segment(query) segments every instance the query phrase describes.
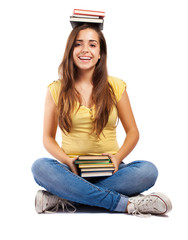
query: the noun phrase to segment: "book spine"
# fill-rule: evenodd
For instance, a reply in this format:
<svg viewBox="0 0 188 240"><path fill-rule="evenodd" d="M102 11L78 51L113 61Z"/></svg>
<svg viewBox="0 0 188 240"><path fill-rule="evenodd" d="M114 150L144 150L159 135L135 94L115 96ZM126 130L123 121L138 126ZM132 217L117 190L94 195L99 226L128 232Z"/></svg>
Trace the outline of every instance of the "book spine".
<svg viewBox="0 0 188 240"><path fill-rule="evenodd" d="M83 18L87 18L98 19L101 17L97 16L83 15L79 14L75 14L71 17L73 17L80 18L78 17Z"/></svg>
<svg viewBox="0 0 188 240"><path fill-rule="evenodd" d="M104 17L105 16L105 12L99 11L86 10L78 9L74 9L73 14L74 15L78 14L81 15L95 16Z"/></svg>
<svg viewBox="0 0 188 240"><path fill-rule="evenodd" d="M106 168L110 167L114 167L114 165L110 163L108 164L78 164L78 167L81 168L93 168L102 167Z"/></svg>
<svg viewBox="0 0 188 240"><path fill-rule="evenodd" d="M105 172L98 174L94 172L90 173L92 172L88 173L81 173L81 177L101 177L110 176L114 173L112 172L110 172L104 173Z"/></svg>
<svg viewBox="0 0 188 240"><path fill-rule="evenodd" d="M94 160L99 159L99 160L103 159L107 160L110 159L109 155L79 155L78 158L80 160L84 160L85 159L89 160L94 159Z"/></svg>
<svg viewBox="0 0 188 240"><path fill-rule="evenodd" d="M99 161L95 161L97 162L93 161L78 161L80 160L77 161L76 159L75 164L107 164L111 162L109 161L101 161L103 162Z"/></svg>
<svg viewBox="0 0 188 240"><path fill-rule="evenodd" d="M99 170L98 168L94 169L96 168L91 169L89 168L80 168L80 171L83 172L94 172L92 171L99 172L110 171L114 171L115 169L116 168L111 168L107 169L109 168L104 168Z"/></svg>
<svg viewBox="0 0 188 240"><path fill-rule="evenodd" d="M71 17L70 15L70 21L73 22L82 22L95 23L102 24L103 23L103 19L99 19L85 18L79 18Z"/></svg>
<svg viewBox="0 0 188 240"><path fill-rule="evenodd" d="M80 168L80 171L83 172L88 172L99 171L97 172L101 171L103 172L104 171L113 171L116 169L112 167L108 168Z"/></svg>

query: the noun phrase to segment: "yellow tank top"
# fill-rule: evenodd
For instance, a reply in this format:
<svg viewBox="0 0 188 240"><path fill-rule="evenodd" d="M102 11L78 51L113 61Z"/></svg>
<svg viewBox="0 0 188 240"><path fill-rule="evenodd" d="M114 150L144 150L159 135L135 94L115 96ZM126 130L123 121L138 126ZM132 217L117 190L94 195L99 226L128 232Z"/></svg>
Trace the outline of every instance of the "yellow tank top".
<svg viewBox="0 0 188 240"><path fill-rule="evenodd" d="M117 120L118 115L116 107L113 108L109 117L107 124L103 130L104 137L102 133L100 136L100 140L97 139L95 133L91 134L92 124L92 120L95 115L95 106L88 108L82 105L76 113L77 107L74 111L72 117L72 125L71 132L66 135L61 131L62 137L62 142L61 147L66 154L71 158L77 157L79 155L96 155L101 154L107 152L112 154L116 154L119 148L116 136L116 132ZM108 80L114 91L118 103L119 99L120 100L123 93L126 87L126 83L120 79L113 77L109 76ZM51 83L48 87L51 93L53 99L57 107L59 95L61 87L61 82L62 81L58 80Z"/></svg>

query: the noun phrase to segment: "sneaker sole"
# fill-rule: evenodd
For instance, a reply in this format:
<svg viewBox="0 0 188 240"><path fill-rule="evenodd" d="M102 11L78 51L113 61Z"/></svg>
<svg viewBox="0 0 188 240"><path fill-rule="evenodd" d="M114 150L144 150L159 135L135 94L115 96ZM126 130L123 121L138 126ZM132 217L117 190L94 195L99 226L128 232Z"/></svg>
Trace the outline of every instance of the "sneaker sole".
<svg viewBox="0 0 188 240"><path fill-rule="evenodd" d="M163 201L166 206L166 211L162 213L159 214L165 214L172 210L172 204L169 198L165 195L162 193L156 192L151 194L153 196L155 196L161 199L161 201Z"/></svg>
<svg viewBox="0 0 188 240"><path fill-rule="evenodd" d="M35 198L35 209L37 213L42 213L43 212L43 208L42 205L43 207L43 202L44 190L38 190L38 191Z"/></svg>

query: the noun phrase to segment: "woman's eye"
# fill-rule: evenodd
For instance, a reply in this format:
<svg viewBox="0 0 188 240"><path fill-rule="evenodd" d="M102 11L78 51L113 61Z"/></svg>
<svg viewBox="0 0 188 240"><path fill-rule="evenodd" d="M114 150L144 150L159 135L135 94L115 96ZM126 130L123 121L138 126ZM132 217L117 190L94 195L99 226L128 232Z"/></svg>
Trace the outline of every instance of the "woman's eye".
<svg viewBox="0 0 188 240"><path fill-rule="evenodd" d="M75 43L75 47L81 46L82 44L82 43L78 41L78 42Z"/></svg>
<svg viewBox="0 0 188 240"><path fill-rule="evenodd" d="M94 44L89 45L92 47L96 47L96 45Z"/></svg>

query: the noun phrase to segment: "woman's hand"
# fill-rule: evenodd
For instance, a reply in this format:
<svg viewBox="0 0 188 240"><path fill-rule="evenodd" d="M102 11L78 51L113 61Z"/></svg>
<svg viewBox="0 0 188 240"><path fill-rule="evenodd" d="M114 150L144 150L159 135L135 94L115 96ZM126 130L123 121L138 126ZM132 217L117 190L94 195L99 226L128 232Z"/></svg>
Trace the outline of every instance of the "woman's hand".
<svg viewBox="0 0 188 240"><path fill-rule="evenodd" d="M74 163L77 158L69 158L69 159L66 163L70 168L73 173L77 175L78 175L78 170L76 164Z"/></svg>
<svg viewBox="0 0 188 240"><path fill-rule="evenodd" d="M117 172L119 168L119 166L120 164L115 155L108 153L104 153L101 155L108 155L109 156L111 160L114 165L115 170L114 171L113 173Z"/></svg>

